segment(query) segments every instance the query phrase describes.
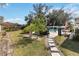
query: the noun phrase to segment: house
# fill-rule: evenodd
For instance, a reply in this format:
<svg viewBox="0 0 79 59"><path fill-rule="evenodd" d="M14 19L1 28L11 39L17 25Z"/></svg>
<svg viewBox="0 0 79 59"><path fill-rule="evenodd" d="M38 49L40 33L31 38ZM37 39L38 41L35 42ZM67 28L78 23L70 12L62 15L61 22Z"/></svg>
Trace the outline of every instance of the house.
<svg viewBox="0 0 79 59"><path fill-rule="evenodd" d="M2 25L4 30L8 30L13 31L21 29L21 28L24 26L16 23L7 22L3 22Z"/></svg>
<svg viewBox="0 0 79 59"><path fill-rule="evenodd" d="M79 18L75 18L75 27L78 28L79 28Z"/></svg>
<svg viewBox="0 0 79 59"><path fill-rule="evenodd" d="M0 16L0 31L1 33L2 25L4 18L3 16Z"/></svg>
<svg viewBox="0 0 79 59"><path fill-rule="evenodd" d="M4 22L2 25L4 29L11 28L13 28L14 27L12 23L8 22Z"/></svg>

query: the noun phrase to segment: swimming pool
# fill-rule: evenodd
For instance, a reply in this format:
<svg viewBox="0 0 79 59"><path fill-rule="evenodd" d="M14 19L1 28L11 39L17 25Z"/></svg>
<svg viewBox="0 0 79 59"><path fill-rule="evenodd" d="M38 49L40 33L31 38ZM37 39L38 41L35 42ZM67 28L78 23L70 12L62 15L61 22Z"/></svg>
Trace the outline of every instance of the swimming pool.
<svg viewBox="0 0 79 59"><path fill-rule="evenodd" d="M51 28L53 29L49 29L49 32L57 32L59 30L57 29Z"/></svg>

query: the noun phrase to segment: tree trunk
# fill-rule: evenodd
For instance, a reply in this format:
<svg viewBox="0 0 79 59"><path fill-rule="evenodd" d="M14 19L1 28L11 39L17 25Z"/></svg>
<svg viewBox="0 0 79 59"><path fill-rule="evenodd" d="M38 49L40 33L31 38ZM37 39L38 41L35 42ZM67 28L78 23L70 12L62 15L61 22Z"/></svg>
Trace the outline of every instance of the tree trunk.
<svg viewBox="0 0 79 59"><path fill-rule="evenodd" d="M32 35L32 31L29 32L29 36L31 39Z"/></svg>
<svg viewBox="0 0 79 59"><path fill-rule="evenodd" d="M61 28L58 28L58 35L61 36Z"/></svg>
<svg viewBox="0 0 79 59"><path fill-rule="evenodd" d="M37 39L39 39L39 34L41 33L37 32Z"/></svg>

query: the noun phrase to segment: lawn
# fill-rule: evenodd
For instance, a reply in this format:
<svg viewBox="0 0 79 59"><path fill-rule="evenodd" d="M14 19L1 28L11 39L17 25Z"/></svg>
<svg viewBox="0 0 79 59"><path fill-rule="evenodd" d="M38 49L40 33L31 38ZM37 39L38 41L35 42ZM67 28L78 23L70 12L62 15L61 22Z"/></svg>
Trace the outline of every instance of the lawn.
<svg viewBox="0 0 79 59"><path fill-rule="evenodd" d="M13 55L18 56L46 56L50 55L49 52L45 47L45 38L43 37L42 36L40 41L31 39L29 38L23 38L21 33L20 35L21 31L20 29L20 31L8 32L10 33L10 37L14 45L14 51Z"/></svg>
<svg viewBox="0 0 79 59"><path fill-rule="evenodd" d="M55 39L56 44L57 42L57 47L62 51L65 56L79 56L79 42L71 40L65 40L64 36L57 36Z"/></svg>

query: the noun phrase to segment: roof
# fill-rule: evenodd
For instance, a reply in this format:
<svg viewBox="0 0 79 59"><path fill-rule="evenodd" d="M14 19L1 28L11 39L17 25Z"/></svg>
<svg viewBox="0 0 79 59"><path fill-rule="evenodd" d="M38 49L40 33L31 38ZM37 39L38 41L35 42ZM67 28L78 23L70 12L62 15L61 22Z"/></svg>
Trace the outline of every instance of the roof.
<svg viewBox="0 0 79 59"><path fill-rule="evenodd" d="M65 28L65 26L46 26L49 28Z"/></svg>

